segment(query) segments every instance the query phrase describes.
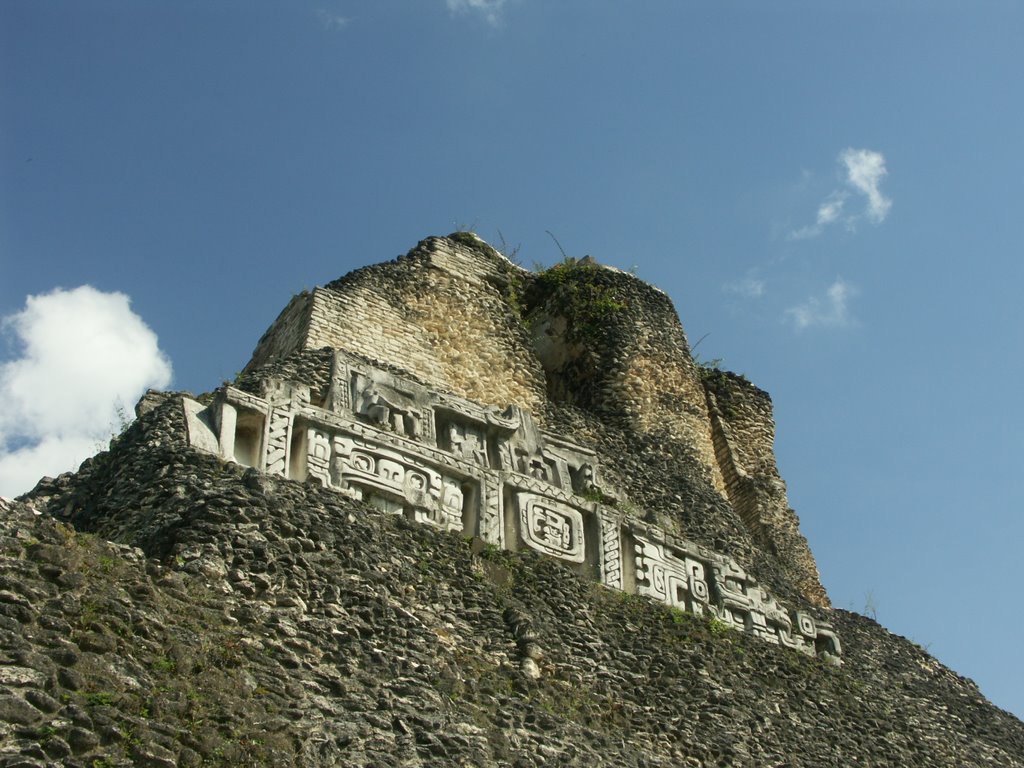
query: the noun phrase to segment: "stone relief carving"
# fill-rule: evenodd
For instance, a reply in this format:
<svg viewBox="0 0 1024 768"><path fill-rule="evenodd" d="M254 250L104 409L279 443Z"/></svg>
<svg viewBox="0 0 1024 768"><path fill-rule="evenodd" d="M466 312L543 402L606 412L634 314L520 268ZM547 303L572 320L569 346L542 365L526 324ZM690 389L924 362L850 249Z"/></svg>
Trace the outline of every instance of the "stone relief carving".
<svg viewBox="0 0 1024 768"><path fill-rule="evenodd" d="M623 589L621 541L621 522L601 518L601 576L603 584L618 589Z"/></svg>
<svg viewBox="0 0 1024 768"><path fill-rule="evenodd" d="M475 463L483 468L488 466L486 437L481 430L469 424L449 423L447 436L451 452L462 459Z"/></svg>
<svg viewBox="0 0 1024 768"><path fill-rule="evenodd" d="M393 431L397 434L416 440L421 438L423 430L423 418L418 409L413 406L411 398L370 380L359 389L356 399L358 406L357 413L367 416L371 422L379 428Z"/></svg>
<svg viewBox="0 0 1024 768"><path fill-rule="evenodd" d="M704 563L683 553L672 552L662 545L636 537L635 542L637 591L673 606L701 615L709 608L709 593Z"/></svg>
<svg viewBox="0 0 1024 768"><path fill-rule="evenodd" d="M573 563L582 563L585 558L585 545L583 529L583 518L580 511L562 503L530 493L516 493L515 498L519 513L519 526L520 536L527 545L536 550Z"/></svg>
<svg viewBox="0 0 1024 768"><path fill-rule="evenodd" d="M428 523L447 530L462 530L464 494L459 480L444 475L435 469L423 465L398 452L370 444L354 438L336 436L333 441L333 453L330 463L329 477L331 485L352 490L358 498L380 497L393 503L385 505L389 510L399 512L410 509L416 521Z"/></svg>
<svg viewBox="0 0 1024 768"><path fill-rule="evenodd" d="M335 354L332 361L331 378L324 406L326 410L339 414L349 412L351 408L350 376L349 369L343 356Z"/></svg>
<svg viewBox="0 0 1024 768"><path fill-rule="evenodd" d="M842 645L830 626L803 612L790 613L731 559L603 506L619 495L602 485L595 452L537 429L529 413L513 406L502 411L436 392L338 351L332 367L332 382L322 408L310 404L309 387L268 379L260 397L231 387L222 388L209 407L183 398L183 408L191 446L268 472L312 481L438 528L476 535L500 547L515 546L505 535L514 531L522 545L577 566L611 588L627 589L696 614L710 613L733 628L806 653L839 657Z"/></svg>
<svg viewBox="0 0 1024 768"><path fill-rule="evenodd" d="M266 452L265 471L271 474L286 475L288 464L292 419L292 413L286 408L274 407L270 413L266 442L267 446Z"/></svg>
<svg viewBox="0 0 1024 768"><path fill-rule="evenodd" d="M332 449L330 436L325 432L315 428L308 428L307 433L307 470L308 476L315 478L325 487L330 487L332 483L330 466Z"/></svg>

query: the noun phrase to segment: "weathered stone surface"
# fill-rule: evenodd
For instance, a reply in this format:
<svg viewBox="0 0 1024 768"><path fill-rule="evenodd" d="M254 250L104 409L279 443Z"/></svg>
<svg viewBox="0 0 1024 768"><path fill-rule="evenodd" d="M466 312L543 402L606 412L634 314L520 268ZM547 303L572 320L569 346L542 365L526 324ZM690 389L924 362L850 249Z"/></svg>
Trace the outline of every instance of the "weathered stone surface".
<svg viewBox="0 0 1024 768"><path fill-rule="evenodd" d="M783 492L756 490L778 478L770 454L770 407L756 392L736 384L730 411L721 386L698 379L670 305L630 276L587 265L537 284L472 240L426 241L409 256L331 285L346 310L364 312L329 343L394 336L380 354L309 348L315 296L297 300L269 334L238 386L183 409L183 394L148 394L135 424L77 473L46 480L20 502L0 501L0 693L0 766L200 765L349 766L1024 766L1024 723L988 703L974 685L867 618L823 608L810 555L804 556ZM672 348L671 396L659 401L657 387L622 386L620 371L637 372L658 347ZM459 310L465 343L449 338L430 296L441 284L487 306ZM565 278L614 315L603 325L558 292ZM503 357L532 353L536 318L560 335L533 362ZM456 356L472 354L496 337L496 358L462 369ZM376 325L375 306L405 330ZM814 642L819 657L794 650Z"/></svg>
<svg viewBox="0 0 1024 768"><path fill-rule="evenodd" d="M527 548L515 554L394 515L324 487L277 478L185 448L179 405L170 397L82 472L39 488L35 504L66 512L76 525L133 546L116 546L15 505L0 521L0 575L16 573L27 587L43 590L46 547L61 547L84 578L79 587L34 606L54 625L70 625L70 638L34 621L20 639L25 652L59 647L116 618L124 628L113 651L79 653L73 689L57 674L47 694L63 705L55 714L37 713L24 735L3 737L0 754L26 757L37 743L41 763L57 759L42 751L49 736L66 741L79 765L102 759L128 764L143 753L184 764L353 765L744 765L845 766L869 756L872 766L1024 765L1024 725L987 703L971 683L949 672L918 648L862 617L836 610L830 616L844 644L844 666L836 667L701 618L579 578L570 565ZM189 571L190 564L215 555L229 567L220 577ZM232 573L260 587L253 596L233 590ZM153 560L138 559L136 544Z"/></svg>

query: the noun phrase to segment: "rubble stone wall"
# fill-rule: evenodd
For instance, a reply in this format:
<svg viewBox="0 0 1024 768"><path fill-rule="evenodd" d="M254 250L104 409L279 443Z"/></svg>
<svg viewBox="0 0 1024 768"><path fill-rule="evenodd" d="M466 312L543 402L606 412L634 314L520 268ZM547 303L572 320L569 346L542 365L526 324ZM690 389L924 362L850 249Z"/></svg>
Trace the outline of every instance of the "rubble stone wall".
<svg viewBox="0 0 1024 768"><path fill-rule="evenodd" d="M710 370L705 372L704 381L707 391L715 449L725 482L729 501L742 518L760 546L776 554L781 565L805 597L815 605L829 606L828 596L821 585L818 569L805 537L800 533L798 517L788 503L785 484L778 472L774 451L775 428L770 395L739 376L724 371Z"/></svg>
<svg viewBox="0 0 1024 768"><path fill-rule="evenodd" d="M197 767L205 765L345 766L625 766L654 768L786 765L803 768L850 766L1024 766L1024 724L988 703L972 683L956 675L906 639L892 635L869 619L841 611L831 613L845 642L847 662L840 668L723 628L716 622L584 581L562 562L529 551L505 552L389 514L315 484L293 483L186 448L179 399L154 400L148 410L112 447L72 474L44 483L22 501L0 505L0 765L30 768L132 765Z"/></svg>

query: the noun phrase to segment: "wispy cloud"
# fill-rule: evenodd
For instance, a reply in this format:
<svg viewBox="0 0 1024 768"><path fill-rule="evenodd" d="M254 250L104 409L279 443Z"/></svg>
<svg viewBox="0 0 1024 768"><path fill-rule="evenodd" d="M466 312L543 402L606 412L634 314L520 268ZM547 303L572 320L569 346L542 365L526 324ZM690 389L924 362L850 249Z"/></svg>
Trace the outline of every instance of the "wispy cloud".
<svg viewBox="0 0 1024 768"><path fill-rule="evenodd" d="M884 196L878 187L887 174L884 157L881 153L869 150L847 148L839 156L847 171L847 183L859 192L866 196L868 201L867 216L876 223L880 223L886 218L892 205L892 201Z"/></svg>
<svg viewBox="0 0 1024 768"><path fill-rule="evenodd" d="M498 26L501 21L501 11L508 0L446 0L448 9L453 13L474 12L480 14L491 26Z"/></svg>
<svg viewBox="0 0 1024 768"><path fill-rule="evenodd" d="M790 239L799 240L816 237L822 233L827 226L839 220L846 202L847 194L842 191L835 191L819 206L815 223L796 230L790 234Z"/></svg>
<svg viewBox="0 0 1024 768"><path fill-rule="evenodd" d="M723 286L723 290L727 293L734 294L748 298L759 298L765 295L766 291L766 285L764 280L752 276L748 276L740 280L728 283Z"/></svg>
<svg viewBox="0 0 1024 768"><path fill-rule="evenodd" d="M843 187L832 191L819 206L815 222L790 232L789 239L794 240L810 239L821 235L831 224L842 223L849 229L854 229L858 221L865 216L875 224L879 224L887 217L893 202L882 193L880 185L887 173L884 156L874 150L846 148L839 154L838 160L845 174ZM854 194L865 197L866 206L863 212L850 212L848 203Z"/></svg>
<svg viewBox="0 0 1024 768"><path fill-rule="evenodd" d="M0 495L12 496L29 490L40 477L72 469L104 443L120 420L119 409L130 405L149 387L166 387L171 381L171 364L158 346L156 334L130 308L130 299L122 293L104 293L88 286L29 297L23 310L0 320L0 329L15 339L21 356L0 363Z"/></svg>
<svg viewBox="0 0 1024 768"><path fill-rule="evenodd" d="M826 290L823 295L810 297L803 303L785 310L786 319L791 322L796 330L801 330L815 326L834 328L845 328L856 324L856 320L851 313L849 306L850 299L857 295L857 288L838 277Z"/></svg>
<svg viewBox="0 0 1024 768"><path fill-rule="evenodd" d="M325 29L332 31L338 31L344 28L350 23L351 19L336 13L320 8L317 12L317 16L321 22Z"/></svg>

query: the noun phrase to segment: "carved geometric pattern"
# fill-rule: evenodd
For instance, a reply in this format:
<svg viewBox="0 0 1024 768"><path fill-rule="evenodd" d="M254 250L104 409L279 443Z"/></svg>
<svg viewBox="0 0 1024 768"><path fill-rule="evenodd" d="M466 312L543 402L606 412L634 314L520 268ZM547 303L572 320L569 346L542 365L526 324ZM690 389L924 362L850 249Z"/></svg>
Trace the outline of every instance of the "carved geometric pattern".
<svg viewBox="0 0 1024 768"><path fill-rule="evenodd" d="M478 529L477 535L486 542L502 547L506 546L503 521L502 500L502 485L498 476L493 473L485 473L483 480L483 497L480 503Z"/></svg>
<svg viewBox="0 0 1024 768"><path fill-rule="evenodd" d="M270 415L268 429L265 471L270 474L284 475L286 470L288 457L292 416L289 410L278 408L273 408Z"/></svg>
<svg viewBox="0 0 1024 768"><path fill-rule="evenodd" d="M617 521L601 519L601 562L602 582L607 586L619 589L623 589L622 566L621 539L620 525Z"/></svg>
<svg viewBox="0 0 1024 768"><path fill-rule="evenodd" d="M705 574L705 565L698 560L668 550L665 546L636 537L635 541L637 590L640 594L647 595L673 606L701 615L708 606L709 592Z"/></svg>
<svg viewBox="0 0 1024 768"><path fill-rule="evenodd" d="M581 563L585 558L585 545L583 531L583 520L581 512L561 503L531 493L515 493L516 500L519 511L519 524L520 536L527 545L541 552L570 562Z"/></svg>
<svg viewBox="0 0 1024 768"><path fill-rule="evenodd" d="M605 518L607 507L576 494L589 495L601 487L595 453L536 428L529 413L513 407L503 414L452 395L434 393L422 385L338 351L333 362L331 394L323 408L310 405L309 388L289 382L266 380L263 398L228 386L218 392L223 404L243 408L251 415L243 426L240 418L235 438L254 445L252 414L264 415L263 466L267 473L284 475L288 472L295 418L301 418L306 475L323 485L368 500L385 511L410 514L415 520L447 530L463 530L464 519L476 529L465 531L506 549L505 501L507 491L515 506L509 513L509 532L516 529L521 542L534 550L573 563L586 563L585 516L598 516L594 555L602 583L620 589L635 583L636 592L698 614L709 611L731 626L805 653L841 654L841 644L831 626L801 611L790 614L732 559L631 517ZM185 404L191 446L219 454L228 447L230 435L217 435L210 429L215 414L192 402ZM495 440L499 466L491 469L486 443ZM442 429L443 446L435 444L435 423ZM624 540L634 545L623 550Z"/></svg>

